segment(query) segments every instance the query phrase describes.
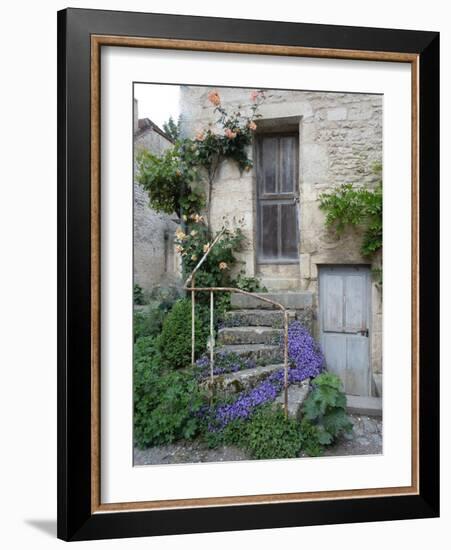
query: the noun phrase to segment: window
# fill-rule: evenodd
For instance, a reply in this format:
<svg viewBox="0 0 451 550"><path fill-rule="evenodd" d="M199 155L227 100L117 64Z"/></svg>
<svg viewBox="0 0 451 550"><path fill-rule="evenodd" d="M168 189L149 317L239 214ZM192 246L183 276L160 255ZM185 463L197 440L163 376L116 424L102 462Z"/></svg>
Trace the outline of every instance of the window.
<svg viewBox="0 0 451 550"><path fill-rule="evenodd" d="M299 143L298 134L264 134L257 137L256 146L257 212L258 261L262 263L287 263L297 261L299 236L297 215L298 191L298 155Z"/></svg>

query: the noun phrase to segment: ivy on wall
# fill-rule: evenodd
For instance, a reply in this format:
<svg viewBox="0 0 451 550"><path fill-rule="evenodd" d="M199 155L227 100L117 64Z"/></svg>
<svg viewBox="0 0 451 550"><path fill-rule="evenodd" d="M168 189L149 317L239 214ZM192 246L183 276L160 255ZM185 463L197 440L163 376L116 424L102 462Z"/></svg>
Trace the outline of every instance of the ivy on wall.
<svg viewBox="0 0 451 550"><path fill-rule="evenodd" d="M330 192L319 194L320 207L326 214L326 226L332 229L338 236L342 235L346 228L350 226L359 226L364 228L363 239L361 245L361 254L366 257L371 257L382 248L382 215L383 211L382 200L382 181L381 179L373 190L366 187L357 187L352 184L344 184ZM374 165L374 172L380 175L382 170L381 165Z"/></svg>

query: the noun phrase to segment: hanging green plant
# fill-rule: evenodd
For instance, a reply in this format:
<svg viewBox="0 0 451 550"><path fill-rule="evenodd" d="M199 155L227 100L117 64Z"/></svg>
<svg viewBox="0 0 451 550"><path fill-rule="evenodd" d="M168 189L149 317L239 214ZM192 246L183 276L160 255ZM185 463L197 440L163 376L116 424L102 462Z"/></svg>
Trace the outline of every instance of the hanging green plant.
<svg viewBox="0 0 451 550"><path fill-rule="evenodd" d="M364 228L364 232L361 247L362 256L371 257L382 248L382 216L383 212L382 197L382 182L379 182L373 190L366 187L356 187L351 184L344 184L328 193L322 193L319 197L321 209L326 212L326 226L334 230L336 234L340 236L348 226L360 226ZM375 172L380 173L382 167L378 165L374 167Z"/></svg>

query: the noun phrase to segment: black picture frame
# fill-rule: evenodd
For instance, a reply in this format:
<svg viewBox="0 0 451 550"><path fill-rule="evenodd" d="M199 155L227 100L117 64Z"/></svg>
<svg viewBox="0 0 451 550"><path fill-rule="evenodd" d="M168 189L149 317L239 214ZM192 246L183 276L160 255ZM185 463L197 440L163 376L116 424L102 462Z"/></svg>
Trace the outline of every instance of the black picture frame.
<svg viewBox="0 0 451 550"><path fill-rule="evenodd" d="M79 540L285 527L309 525L437 517L439 513L439 155L439 33L431 32L168 15L79 9L58 11L58 537L65 540ZM287 46L328 49L338 51L398 52L418 55L419 237L419 440L419 490L417 495L391 496L225 506L93 513L92 509L91 366L92 342L91 309L91 94L91 35L103 35Z"/></svg>

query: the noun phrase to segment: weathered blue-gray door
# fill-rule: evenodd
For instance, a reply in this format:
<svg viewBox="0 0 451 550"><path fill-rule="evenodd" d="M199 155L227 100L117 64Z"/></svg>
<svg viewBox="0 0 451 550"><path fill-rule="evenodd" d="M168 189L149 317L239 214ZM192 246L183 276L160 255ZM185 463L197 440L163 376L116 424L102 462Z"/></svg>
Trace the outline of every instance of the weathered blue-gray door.
<svg viewBox="0 0 451 550"><path fill-rule="evenodd" d="M362 266L327 266L320 268L320 316L321 342L328 369L342 378L346 394L368 396L370 392L370 361L369 357L370 325L370 271L368 267Z"/></svg>

